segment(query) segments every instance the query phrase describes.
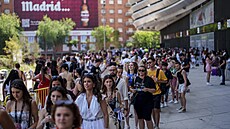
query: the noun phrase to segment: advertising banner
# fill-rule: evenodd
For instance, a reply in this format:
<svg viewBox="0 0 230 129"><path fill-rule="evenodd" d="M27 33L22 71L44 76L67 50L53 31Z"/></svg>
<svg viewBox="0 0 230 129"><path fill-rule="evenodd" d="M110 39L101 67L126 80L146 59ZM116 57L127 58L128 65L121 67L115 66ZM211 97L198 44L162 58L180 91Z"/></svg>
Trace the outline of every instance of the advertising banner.
<svg viewBox="0 0 230 129"><path fill-rule="evenodd" d="M214 23L214 2L212 1L206 5L195 11L190 14L190 29L198 27L209 24Z"/></svg>
<svg viewBox="0 0 230 129"><path fill-rule="evenodd" d="M91 29L98 26L98 1L96 0L14 0L14 11L19 17L21 21L21 25L24 29L25 31L29 31L36 30L40 21L41 21L44 15L48 15L51 19L55 20L59 20L63 18L71 18L76 24L75 29Z"/></svg>

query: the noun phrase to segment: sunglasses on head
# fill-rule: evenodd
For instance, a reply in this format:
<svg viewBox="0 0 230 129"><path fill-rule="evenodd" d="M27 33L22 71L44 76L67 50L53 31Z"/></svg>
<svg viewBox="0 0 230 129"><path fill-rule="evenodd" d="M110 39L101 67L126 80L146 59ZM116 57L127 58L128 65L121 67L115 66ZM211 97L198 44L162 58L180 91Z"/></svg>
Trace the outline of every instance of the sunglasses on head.
<svg viewBox="0 0 230 129"><path fill-rule="evenodd" d="M73 102L74 101L66 100L59 100L55 102L55 105L71 105Z"/></svg>
<svg viewBox="0 0 230 129"><path fill-rule="evenodd" d="M89 75L93 76L95 74L93 73L84 73L84 76Z"/></svg>
<svg viewBox="0 0 230 129"><path fill-rule="evenodd" d="M59 78L61 76L52 76L52 80L55 80Z"/></svg>
<svg viewBox="0 0 230 129"><path fill-rule="evenodd" d="M22 90L22 86L19 84L15 83L11 85L11 88L14 88Z"/></svg>

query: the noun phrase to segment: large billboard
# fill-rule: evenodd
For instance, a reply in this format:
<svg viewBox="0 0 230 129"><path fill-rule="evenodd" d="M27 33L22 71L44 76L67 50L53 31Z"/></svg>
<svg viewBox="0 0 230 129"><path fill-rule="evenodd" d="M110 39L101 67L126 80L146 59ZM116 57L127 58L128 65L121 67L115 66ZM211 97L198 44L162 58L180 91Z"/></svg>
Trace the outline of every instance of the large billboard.
<svg viewBox="0 0 230 129"><path fill-rule="evenodd" d="M41 21L44 15L48 15L51 19L56 20L58 20L64 18L71 18L76 24L75 29L90 29L98 26L98 1L96 0L14 0L14 12L19 16L21 21L21 25L24 29L26 31L36 30L40 21Z"/></svg>
<svg viewBox="0 0 230 129"><path fill-rule="evenodd" d="M214 23L214 3L212 0L211 2L207 4L199 9L195 11L190 14L190 27L191 29L194 28L209 24Z"/></svg>

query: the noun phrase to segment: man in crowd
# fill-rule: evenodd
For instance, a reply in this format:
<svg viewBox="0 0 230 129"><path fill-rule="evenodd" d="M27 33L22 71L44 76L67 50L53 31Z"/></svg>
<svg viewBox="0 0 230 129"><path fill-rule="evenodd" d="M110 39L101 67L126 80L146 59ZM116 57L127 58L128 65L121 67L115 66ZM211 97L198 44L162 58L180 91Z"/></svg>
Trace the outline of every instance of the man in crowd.
<svg viewBox="0 0 230 129"><path fill-rule="evenodd" d="M149 70L148 68L148 76L152 77L156 85L156 90L153 94L153 110L152 112L153 118L155 125L155 129L159 129L160 115L160 110L161 96L160 83L167 83L167 79L163 71L161 70L159 70L158 76L157 73L157 67L154 65L156 65L156 61L153 57L149 57L151 58L148 58L147 62Z"/></svg>

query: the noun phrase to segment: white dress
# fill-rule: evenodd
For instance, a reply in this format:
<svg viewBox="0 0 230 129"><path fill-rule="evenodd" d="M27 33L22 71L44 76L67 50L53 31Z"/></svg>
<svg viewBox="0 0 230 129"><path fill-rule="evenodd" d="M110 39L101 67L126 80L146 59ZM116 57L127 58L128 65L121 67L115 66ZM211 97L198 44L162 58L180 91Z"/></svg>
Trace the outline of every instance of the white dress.
<svg viewBox="0 0 230 129"><path fill-rule="evenodd" d="M86 95L85 93L81 93L77 98L75 102L79 108L81 116L82 116L83 121L81 129L104 129L104 124L103 113L101 107L99 102L98 104L97 97L93 95L90 106L88 109L88 104L87 102Z"/></svg>

